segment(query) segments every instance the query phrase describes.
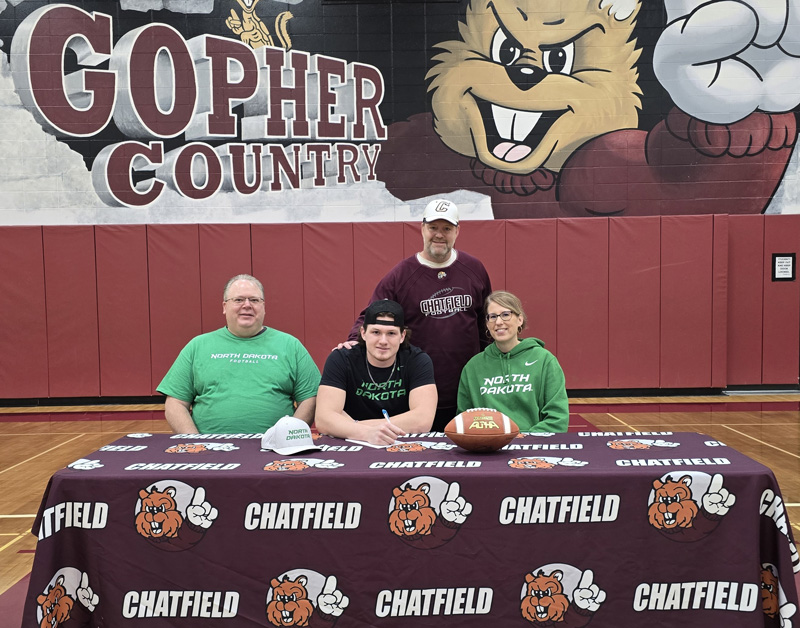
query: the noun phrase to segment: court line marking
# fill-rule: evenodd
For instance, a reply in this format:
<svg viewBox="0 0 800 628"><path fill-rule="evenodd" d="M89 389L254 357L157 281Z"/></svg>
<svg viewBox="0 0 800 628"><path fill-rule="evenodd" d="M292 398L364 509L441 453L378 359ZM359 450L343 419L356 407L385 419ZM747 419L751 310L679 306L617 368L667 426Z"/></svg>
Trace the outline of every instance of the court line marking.
<svg viewBox="0 0 800 628"><path fill-rule="evenodd" d="M624 425L631 431L639 431L634 428L624 421L616 416L610 413L606 413L607 415L616 420Z"/></svg>
<svg viewBox="0 0 800 628"><path fill-rule="evenodd" d="M721 425L721 426L747 438L748 438L765 446L769 447L793 457L800 459L800 455L793 453L754 437L747 434L727 425Z"/></svg>
<svg viewBox="0 0 800 628"><path fill-rule="evenodd" d="M19 535L14 539L8 542L4 545L0 547L0 552L1 552L20 540L28 537L30 533L25 533L27 534L23 534Z"/></svg>
<svg viewBox="0 0 800 628"><path fill-rule="evenodd" d="M779 427L786 426L793 427L797 426L797 421L791 421L786 423L770 423L766 422L750 423L737 423L734 425L747 427L752 426ZM704 423L682 423L679 427L690 427L694 426L705 427L711 427L721 424L713 424L706 422ZM648 427L652 429L658 429L664 423L654 423ZM671 429L670 431L693 431L691 430ZM609 413L602 413L602 414L616 418L616 416ZM593 414L591 413L583 413L586 414Z"/></svg>
<svg viewBox="0 0 800 628"><path fill-rule="evenodd" d="M157 430L139 430L135 432L132 430L106 430L99 432L78 432L66 431L46 433L41 432L25 433L4 432L0 431L0 436L29 437L40 437L44 435L51 436L66 436L76 434L79 436L88 435L127 435L133 433L140 433L145 432L153 434L173 434L168 430L159 429ZM783 424L774 424L777 425Z"/></svg>
<svg viewBox="0 0 800 628"><path fill-rule="evenodd" d="M27 463L41 456L49 453L77 439L87 435L88 434L79 434L72 438L62 443L44 451L18 463L0 471L0 475L15 468L19 466Z"/></svg>
<svg viewBox="0 0 800 628"><path fill-rule="evenodd" d="M0 519L9 518L35 518L36 514L14 514L12 515L0 514Z"/></svg>

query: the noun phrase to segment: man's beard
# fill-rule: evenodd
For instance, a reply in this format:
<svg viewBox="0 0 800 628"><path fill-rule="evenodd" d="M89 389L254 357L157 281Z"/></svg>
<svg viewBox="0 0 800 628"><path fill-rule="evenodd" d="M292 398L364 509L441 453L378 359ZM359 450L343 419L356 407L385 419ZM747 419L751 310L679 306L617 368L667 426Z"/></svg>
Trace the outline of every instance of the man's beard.
<svg viewBox="0 0 800 628"><path fill-rule="evenodd" d="M427 248L428 255L433 259L440 263L447 261L450 257L452 251L452 247L446 246L444 253L437 254L434 250L434 244L430 243Z"/></svg>

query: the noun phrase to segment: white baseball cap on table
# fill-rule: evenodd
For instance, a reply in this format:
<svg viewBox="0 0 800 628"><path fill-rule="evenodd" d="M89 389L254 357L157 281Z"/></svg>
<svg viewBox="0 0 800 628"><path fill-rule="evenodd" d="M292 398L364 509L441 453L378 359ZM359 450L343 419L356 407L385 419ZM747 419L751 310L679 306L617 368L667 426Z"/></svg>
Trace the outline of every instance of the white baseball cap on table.
<svg viewBox="0 0 800 628"><path fill-rule="evenodd" d="M284 416L268 429L262 437L261 444L262 450L270 450L282 455L290 455L306 451L322 449L314 443L310 428L307 423L297 417Z"/></svg>
<svg viewBox="0 0 800 628"><path fill-rule="evenodd" d="M436 220L445 220L456 226L459 224L459 216L458 207L451 201L444 199L434 199L427 204L423 213L423 223L432 222Z"/></svg>

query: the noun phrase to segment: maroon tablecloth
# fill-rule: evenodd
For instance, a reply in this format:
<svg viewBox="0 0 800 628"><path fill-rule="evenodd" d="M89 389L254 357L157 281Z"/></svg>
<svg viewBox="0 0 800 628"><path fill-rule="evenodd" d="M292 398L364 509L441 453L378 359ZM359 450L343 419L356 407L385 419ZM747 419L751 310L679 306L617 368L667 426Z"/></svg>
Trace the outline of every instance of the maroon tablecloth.
<svg viewBox="0 0 800 628"><path fill-rule="evenodd" d="M325 437L317 440L324 450L287 457L261 450L258 435L183 436L131 434L56 473L49 483L33 530L39 537L22 626L264 626L417 627L470 626L719 627L800 625L795 577L800 562L775 478L769 469L716 440L694 433L588 433L523 436L498 453L466 453L439 435L410 436L399 446L381 450Z"/></svg>

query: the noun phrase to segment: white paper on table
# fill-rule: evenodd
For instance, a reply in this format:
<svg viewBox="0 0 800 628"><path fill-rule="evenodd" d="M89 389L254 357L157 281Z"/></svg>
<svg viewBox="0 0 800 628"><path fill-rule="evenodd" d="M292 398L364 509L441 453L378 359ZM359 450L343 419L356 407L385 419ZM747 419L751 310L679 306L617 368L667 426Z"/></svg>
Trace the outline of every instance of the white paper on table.
<svg viewBox="0 0 800 628"><path fill-rule="evenodd" d="M363 441L352 439L344 439L348 442L368 447L375 448L387 448L398 444L402 444L401 441L397 441L397 440L390 444L386 445L378 445Z"/></svg>

